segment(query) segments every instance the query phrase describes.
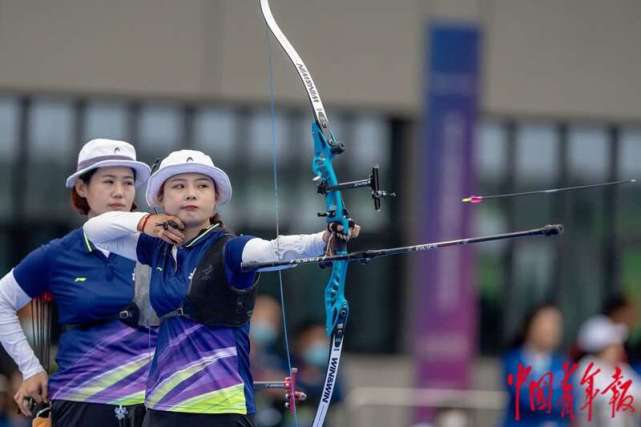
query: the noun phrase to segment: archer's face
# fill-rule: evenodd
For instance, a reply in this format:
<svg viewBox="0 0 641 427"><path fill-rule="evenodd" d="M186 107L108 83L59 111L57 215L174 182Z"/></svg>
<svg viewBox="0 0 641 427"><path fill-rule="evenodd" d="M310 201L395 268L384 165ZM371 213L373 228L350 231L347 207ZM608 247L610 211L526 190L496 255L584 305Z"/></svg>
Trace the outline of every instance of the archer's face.
<svg viewBox="0 0 641 427"><path fill-rule="evenodd" d="M114 211L123 211L127 212L131 211L135 196L134 174L132 169L127 167L104 167L98 169L92 176L88 184L79 179L76 183L75 187L78 194L82 197L86 198L89 208L88 216L91 217L107 212Z"/></svg>
<svg viewBox="0 0 641 427"><path fill-rule="evenodd" d="M166 214L177 216L183 222L186 227L205 227L209 225L209 218L213 216L216 210L217 196L214 183L212 179L206 175L195 173L186 173L173 176L166 181L163 185L162 195L158 198Z"/></svg>

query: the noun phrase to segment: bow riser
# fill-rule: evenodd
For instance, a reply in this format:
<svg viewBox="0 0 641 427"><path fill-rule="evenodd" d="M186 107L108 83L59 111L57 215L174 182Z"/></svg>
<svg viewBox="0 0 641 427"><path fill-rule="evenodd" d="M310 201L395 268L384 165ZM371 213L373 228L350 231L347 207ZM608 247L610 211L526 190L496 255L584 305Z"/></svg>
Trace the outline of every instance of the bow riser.
<svg viewBox="0 0 641 427"><path fill-rule="evenodd" d="M329 337L335 329L341 317L345 321L349 312L348 304L344 295L347 267L347 261L332 262L332 271L325 289L326 332ZM314 144L314 158L312 162L312 170L317 179L327 186L336 186L338 182L332 163L335 154L318 124L315 121L312 125L312 133ZM325 214L327 223L340 223L345 231L349 230L349 223L350 219L340 191L330 191L325 194ZM336 255L347 254L347 245L341 244L335 250Z"/></svg>

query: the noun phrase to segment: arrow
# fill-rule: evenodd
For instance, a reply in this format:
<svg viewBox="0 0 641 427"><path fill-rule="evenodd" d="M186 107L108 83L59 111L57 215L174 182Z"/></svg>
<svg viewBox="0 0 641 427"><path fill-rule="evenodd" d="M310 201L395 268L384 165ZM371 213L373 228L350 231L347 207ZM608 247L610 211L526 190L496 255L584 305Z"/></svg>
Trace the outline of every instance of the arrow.
<svg viewBox="0 0 641 427"><path fill-rule="evenodd" d="M542 194L548 194L560 192L596 188L632 183L636 183L637 179L627 179L625 180L613 181L609 182L576 186L531 191L492 195L481 196L477 195L472 195L462 199L462 203L478 204L488 199L506 198Z"/></svg>

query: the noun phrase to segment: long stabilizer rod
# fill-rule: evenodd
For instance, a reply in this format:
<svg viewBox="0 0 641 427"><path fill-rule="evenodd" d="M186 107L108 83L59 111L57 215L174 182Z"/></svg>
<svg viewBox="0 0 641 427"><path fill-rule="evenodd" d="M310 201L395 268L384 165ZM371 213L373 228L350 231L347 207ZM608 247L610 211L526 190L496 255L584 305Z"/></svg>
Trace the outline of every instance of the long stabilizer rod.
<svg viewBox="0 0 641 427"><path fill-rule="evenodd" d="M344 261L353 262L357 261L366 263L375 258L394 255L416 252L421 252L451 246L459 246L477 243L539 235L544 236L554 236L563 233L563 226L559 224L554 224L535 229L484 236L445 241L392 248L359 251L341 255L335 255L294 259L286 261L263 262L257 263L250 262L241 264L242 271L246 271L287 266L297 266L302 264L319 263L326 263L336 261Z"/></svg>

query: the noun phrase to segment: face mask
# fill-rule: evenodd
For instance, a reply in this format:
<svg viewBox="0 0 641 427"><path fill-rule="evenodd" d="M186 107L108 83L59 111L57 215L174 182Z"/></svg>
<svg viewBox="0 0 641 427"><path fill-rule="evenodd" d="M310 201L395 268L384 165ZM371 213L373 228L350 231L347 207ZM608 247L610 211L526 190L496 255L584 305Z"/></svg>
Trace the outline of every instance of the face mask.
<svg viewBox="0 0 641 427"><path fill-rule="evenodd" d="M305 363L318 367L324 367L327 363L329 355L329 350L327 346L323 343L314 343L304 351L303 356Z"/></svg>
<svg viewBox="0 0 641 427"><path fill-rule="evenodd" d="M250 330L250 336L254 342L258 344L264 346L273 343L277 337L277 333L275 329L269 324L265 322L261 321L257 321L252 323Z"/></svg>

